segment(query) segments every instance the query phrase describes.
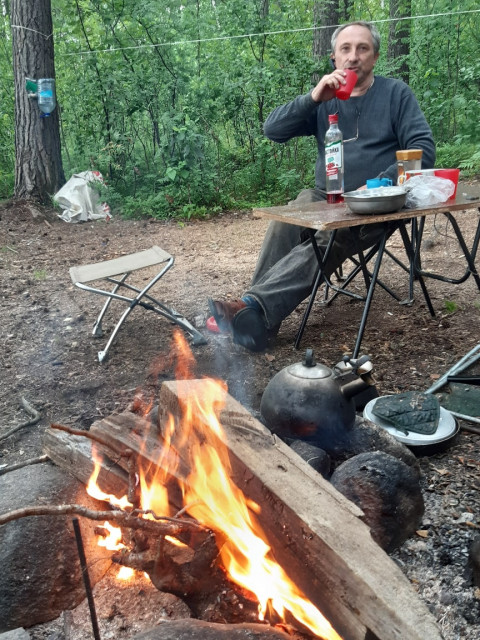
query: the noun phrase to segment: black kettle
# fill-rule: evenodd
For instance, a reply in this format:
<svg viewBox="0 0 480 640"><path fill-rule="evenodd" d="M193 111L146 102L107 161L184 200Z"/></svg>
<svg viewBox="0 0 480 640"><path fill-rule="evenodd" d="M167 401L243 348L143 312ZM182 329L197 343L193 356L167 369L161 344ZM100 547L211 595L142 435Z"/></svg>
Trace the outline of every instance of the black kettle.
<svg viewBox="0 0 480 640"><path fill-rule="evenodd" d="M368 355L355 360L345 357L339 374L326 366L315 362L313 350L307 348L304 361L285 367L271 379L264 391L260 406L261 415L267 427L274 433L285 439L300 439L309 441L326 450L334 449L348 438L348 433L354 426L356 415L355 395L374 385L371 374L373 366ZM345 383L345 370L355 374Z"/></svg>

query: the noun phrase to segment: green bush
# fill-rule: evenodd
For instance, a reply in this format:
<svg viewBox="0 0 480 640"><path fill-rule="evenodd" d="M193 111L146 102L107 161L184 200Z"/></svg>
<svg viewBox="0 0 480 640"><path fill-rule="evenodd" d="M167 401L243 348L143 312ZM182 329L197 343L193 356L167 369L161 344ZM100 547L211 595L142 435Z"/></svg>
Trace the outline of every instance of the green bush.
<svg viewBox="0 0 480 640"><path fill-rule="evenodd" d="M469 143L465 144L460 140L451 144L437 145L436 167L450 168L454 167L461 168L461 177L471 177L480 174L480 144Z"/></svg>

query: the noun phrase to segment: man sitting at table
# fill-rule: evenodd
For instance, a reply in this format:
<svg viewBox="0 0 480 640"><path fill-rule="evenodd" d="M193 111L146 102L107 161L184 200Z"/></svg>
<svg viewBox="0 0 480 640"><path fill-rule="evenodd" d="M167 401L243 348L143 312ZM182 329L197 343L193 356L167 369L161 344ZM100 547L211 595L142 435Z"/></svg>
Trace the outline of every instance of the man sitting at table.
<svg viewBox="0 0 480 640"><path fill-rule="evenodd" d="M324 76L311 91L272 111L264 125L264 133L272 141L283 143L297 136L315 136L318 147L315 174L315 188L303 190L291 204L304 204L325 199L324 137L328 126L328 115L338 113L340 129L344 139L344 170L345 192L364 187L367 179L387 176L395 185L397 180L396 151L400 149L422 149L422 168L433 168L435 159L435 146L431 130L412 91L402 81L374 75L374 67L379 55L380 37L375 25L358 20L338 27L331 38L334 71ZM311 242L304 227L278 222L271 222L266 234L250 287L241 298L227 301L208 299L209 309L220 331L231 332L235 342L253 351L261 351L267 347L269 339L277 333L282 321L311 293L319 266ZM348 258L357 253L349 229L339 229L324 273L328 277ZM392 222L359 226L358 248L365 250L378 242L387 225L397 225ZM344 82L344 69L353 69L359 77L349 100L343 101L335 98L335 92ZM330 233L317 231L316 239L321 250L325 251Z"/></svg>

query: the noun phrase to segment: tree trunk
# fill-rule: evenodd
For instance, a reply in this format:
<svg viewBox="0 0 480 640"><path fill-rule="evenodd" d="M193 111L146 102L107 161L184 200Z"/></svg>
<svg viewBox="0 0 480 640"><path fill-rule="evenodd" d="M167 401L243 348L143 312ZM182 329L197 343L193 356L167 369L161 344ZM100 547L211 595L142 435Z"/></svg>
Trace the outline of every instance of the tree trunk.
<svg viewBox="0 0 480 640"><path fill-rule="evenodd" d="M409 84L409 71L408 57L410 50L410 36L411 24L410 20L401 20L403 18L411 15L411 0L390 0L390 16L391 20L389 30L388 55L387 53L388 60L394 62L400 58L400 61L397 67L397 73L405 83Z"/></svg>
<svg viewBox="0 0 480 640"><path fill-rule="evenodd" d="M58 108L53 111L49 117L42 117L36 100L28 97L25 84L26 76L34 79L45 78L55 78L53 32L50 0L37 0L33 3L22 0L12 0L11 10L13 65L15 88L15 197L35 200L41 203L47 203L52 195L63 185L65 181L61 156Z"/></svg>
<svg viewBox="0 0 480 640"><path fill-rule="evenodd" d="M314 2L314 25L315 27L312 46L313 59L320 62L322 58L331 52L331 37L337 26L341 21L342 18L339 5L339 0L325 0L322 2ZM328 71L328 67L313 75L313 84L317 84L323 74Z"/></svg>

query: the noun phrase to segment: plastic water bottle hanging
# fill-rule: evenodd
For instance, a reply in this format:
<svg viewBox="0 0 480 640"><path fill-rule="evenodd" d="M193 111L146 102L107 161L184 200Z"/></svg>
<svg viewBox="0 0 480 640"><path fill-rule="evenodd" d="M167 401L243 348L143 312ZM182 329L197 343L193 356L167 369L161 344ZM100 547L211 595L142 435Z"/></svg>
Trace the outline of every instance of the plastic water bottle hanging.
<svg viewBox="0 0 480 640"><path fill-rule="evenodd" d="M56 107L55 88L55 79L51 78L43 78L37 80L37 99L39 108L41 112L41 117L49 117L51 113Z"/></svg>

